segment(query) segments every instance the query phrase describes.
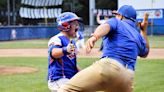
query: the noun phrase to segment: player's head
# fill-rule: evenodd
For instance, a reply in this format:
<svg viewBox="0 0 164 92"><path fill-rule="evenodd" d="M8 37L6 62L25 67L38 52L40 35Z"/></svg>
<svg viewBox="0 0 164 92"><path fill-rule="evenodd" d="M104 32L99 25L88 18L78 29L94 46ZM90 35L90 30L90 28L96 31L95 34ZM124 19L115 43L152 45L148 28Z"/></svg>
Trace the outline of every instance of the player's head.
<svg viewBox="0 0 164 92"><path fill-rule="evenodd" d="M68 32L69 31L71 30L71 22L78 21L81 19L75 14L71 12L65 12L61 14L57 17L57 26L59 30Z"/></svg>
<svg viewBox="0 0 164 92"><path fill-rule="evenodd" d="M136 19L137 14L135 9L130 5L124 5L122 6L118 9L116 13L121 15L127 19L129 19L133 21L137 20Z"/></svg>

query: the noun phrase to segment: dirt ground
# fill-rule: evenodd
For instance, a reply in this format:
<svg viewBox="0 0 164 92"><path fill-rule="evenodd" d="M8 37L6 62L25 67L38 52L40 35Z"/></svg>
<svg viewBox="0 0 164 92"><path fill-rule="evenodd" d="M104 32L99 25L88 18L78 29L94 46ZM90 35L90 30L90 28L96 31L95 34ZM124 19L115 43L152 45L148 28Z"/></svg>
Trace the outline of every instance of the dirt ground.
<svg viewBox="0 0 164 92"><path fill-rule="evenodd" d="M47 57L47 49L0 49L0 57ZM9 75L14 74L27 73L36 72L37 70L38 69L27 67L20 67L4 66L0 66L0 75ZM164 59L164 49L150 49L150 52L147 58L150 59ZM79 54L78 52L78 57L87 57L92 58L97 57L98 59L101 55L101 52L97 49L92 49L91 53L87 54L86 55L85 50L80 50Z"/></svg>
<svg viewBox="0 0 164 92"><path fill-rule="evenodd" d="M0 57L47 57L47 49L0 49ZM150 59L164 59L164 49L150 49L150 52L147 58ZM82 49L78 54L78 57L92 57L90 58L94 57L98 57L98 59L101 55L101 52L96 48L94 49L92 49L91 53L87 54L86 55L85 50Z"/></svg>
<svg viewBox="0 0 164 92"><path fill-rule="evenodd" d="M38 70L34 68L28 67L20 67L6 66L0 66L0 75L8 75L19 74L23 74L28 73L37 72Z"/></svg>

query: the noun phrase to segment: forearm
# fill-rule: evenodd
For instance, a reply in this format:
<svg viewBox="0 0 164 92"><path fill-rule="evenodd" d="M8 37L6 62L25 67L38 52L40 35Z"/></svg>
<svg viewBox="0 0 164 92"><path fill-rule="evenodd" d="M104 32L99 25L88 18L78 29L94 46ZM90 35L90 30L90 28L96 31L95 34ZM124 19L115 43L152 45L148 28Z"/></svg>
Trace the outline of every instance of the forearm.
<svg viewBox="0 0 164 92"><path fill-rule="evenodd" d="M109 33L110 27L108 24L103 24L98 26L93 34L93 36L97 37L96 38L96 40L97 40L105 35Z"/></svg>
<svg viewBox="0 0 164 92"><path fill-rule="evenodd" d="M64 55L63 50L62 48L54 48L53 50L52 48L51 56L55 58L59 58L63 56Z"/></svg>
<svg viewBox="0 0 164 92"><path fill-rule="evenodd" d="M141 24L141 31L140 32L142 36L143 36L146 42L146 47L148 50L148 54L149 52L149 48L150 50L149 43L147 35L147 31L148 21L148 16L150 16L146 13L145 12L143 22ZM146 54L146 56L147 56L147 55Z"/></svg>
<svg viewBox="0 0 164 92"><path fill-rule="evenodd" d="M148 38L146 30L145 31L141 30L141 34L144 38L146 42L146 47L148 50L148 52L150 48Z"/></svg>
<svg viewBox="0 0 164 92"><path fill-rule="evenodd" d="M110 27L108 24L102 24L98 26L92 36L92 37L89 38L86 43L86 53L90 53L92 48L93 48L96 41L103 36L109 33Z"/></svg>

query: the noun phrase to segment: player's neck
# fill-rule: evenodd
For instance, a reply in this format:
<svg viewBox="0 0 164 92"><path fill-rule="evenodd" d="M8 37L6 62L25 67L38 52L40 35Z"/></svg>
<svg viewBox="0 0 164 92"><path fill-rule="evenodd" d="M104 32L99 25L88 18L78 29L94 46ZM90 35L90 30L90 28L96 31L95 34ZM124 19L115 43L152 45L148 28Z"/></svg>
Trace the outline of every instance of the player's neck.
<svg viewBox="0 0 164 92"><path fill-rule="evenodd" d="M65 32L62 31L61 33L69 39L70 39L69 35Z"/></svg>

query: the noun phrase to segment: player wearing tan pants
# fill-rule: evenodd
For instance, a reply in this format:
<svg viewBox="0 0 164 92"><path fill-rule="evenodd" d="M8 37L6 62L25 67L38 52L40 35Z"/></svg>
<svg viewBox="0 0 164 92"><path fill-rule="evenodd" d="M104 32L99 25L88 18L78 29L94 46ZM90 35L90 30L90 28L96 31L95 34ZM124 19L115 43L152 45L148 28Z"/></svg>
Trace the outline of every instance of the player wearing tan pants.
<svg viewBox="0 0 164 92"><path fill-rule="evenodd" d="M78 73L73 77L71 79L67 84L60 89L59 88L59 92L94 92L98 91L113 92L133 92L133 86L132 86L135 68L137 60L137 56L143 57L146 58L149 52L149 43L147 37L146 29L148 24L148 15L146 14L144 15L144 19L140 25L141 30L140 31L137 29L136 22L137 22L136 18L137 14L135 9L132 6L128 5L122 5L115 14L117 16L106 21L106 23L99 25L94 32L92 37L89 38L86 42L86 53L90 53L92 48L94 47L95 43L99 38L104 37L102 40L103 41L103 45L102 56L100 60L96 62L92 65Z"/></svg>
<svg viewBox="0 0 164 92"><path fill-rule="evenodd" d="M79 73L74 76L69 82L68 84L64 86L64 90L59 90L59 92L94 92L96 90L98 91L105 90L105 92L131 92L132 88L132 83L134 74L132 70L129 70L124 67L119 63L116 60L108 58L103 58L98 61L97 60L94 64L87 68L83 70ZM68 91L63 91L66 90ZM127 84L128 83L130 84ZM107 89L108 88L110 89Z"/></svg>

